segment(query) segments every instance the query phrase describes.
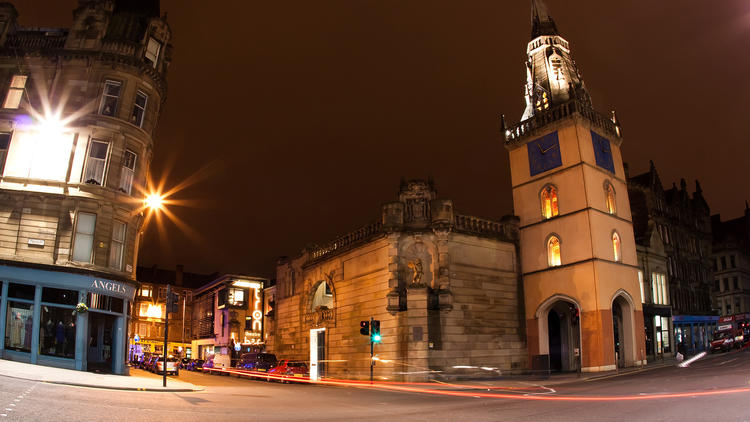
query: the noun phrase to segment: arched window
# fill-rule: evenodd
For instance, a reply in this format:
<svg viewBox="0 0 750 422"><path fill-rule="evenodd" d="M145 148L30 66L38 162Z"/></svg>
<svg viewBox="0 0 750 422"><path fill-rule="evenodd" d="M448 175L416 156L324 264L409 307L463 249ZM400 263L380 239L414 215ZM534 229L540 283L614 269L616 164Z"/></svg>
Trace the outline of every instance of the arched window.
<svg viewBox="0 0 750 422"><path fill-rule="evenodd" d="M542 214L544 219L548 219L556 216L559 214L558 207L558 199L557 190L554 186L548 185L542 190L541 197Z"/></svg>
<svg viewBox="0 0 750 422"><path fill-rule="evenodd" d="M606 206L608 213L612 214L616 214L616 198L614 189L611 183L605 181L605 184Z"/></svg>
<svg viewBox="0 0 750 422"><path fill-rule="evenodd" d="M559 266L561 265L560 244L560 239L554 235L549 238L547 244L548 264L550 267Z"/></svg>
<svg viewBox="0 0 750 422"><path fill-rule="evenodd" d="M333 307L333 297L332 292L329 285L323 280L317 287L313 295L312 303L311 307L313 311L320 307L330 309Z"/></svg>
<svg viewBox="0 0 750 422"><path fill-rule="evenodd" d="M614 232L612 236L612 240L614 255L614 260L619 262L620 260L621 262L621 241L618 233Z"/></svg>

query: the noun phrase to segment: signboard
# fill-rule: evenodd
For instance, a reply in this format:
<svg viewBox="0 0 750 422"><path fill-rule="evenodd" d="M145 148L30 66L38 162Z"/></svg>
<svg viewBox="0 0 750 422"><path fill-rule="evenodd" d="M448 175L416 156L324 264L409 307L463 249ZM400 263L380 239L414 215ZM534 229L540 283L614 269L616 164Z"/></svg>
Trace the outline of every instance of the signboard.
<svg viewBox="0 0 750 422"><path fill-rule="evenodd" d="M137 343L140 341L140 336L137 334L135 334L134 338L134 342Z"/></svg>

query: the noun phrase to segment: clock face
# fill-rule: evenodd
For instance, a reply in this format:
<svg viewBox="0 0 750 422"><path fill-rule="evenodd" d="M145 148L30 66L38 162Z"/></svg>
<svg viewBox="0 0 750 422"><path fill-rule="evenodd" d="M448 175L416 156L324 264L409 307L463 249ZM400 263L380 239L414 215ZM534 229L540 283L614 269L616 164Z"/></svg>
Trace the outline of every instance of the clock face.
<svg viewBox="0 0 750 422"><path fill-rule="evenodd" d="M613 173L615 172L611 145L609 140L592 131L591 133L596 162L596 165Z"/></svg>
<svg viewBox="0 0 750 422"><path fill-rule="evenodd" d="M529 159L530 175L533 176L553 169L562 165L558 134L556 131L545 136L532 141L527 144L528 155Z"/></svg>

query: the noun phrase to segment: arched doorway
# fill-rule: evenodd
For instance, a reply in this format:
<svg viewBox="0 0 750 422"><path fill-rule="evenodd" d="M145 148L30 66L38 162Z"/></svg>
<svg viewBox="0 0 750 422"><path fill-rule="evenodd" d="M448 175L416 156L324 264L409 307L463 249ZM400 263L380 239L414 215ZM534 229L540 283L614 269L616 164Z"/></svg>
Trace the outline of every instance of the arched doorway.
<svg viewBox="0 0 750 422"><path fill-rule="evenodd" d="M580 367L580 331L578 318L579 314L578 305L571 299L560 297L553 297L544 302L537 313L539 326L540 354L549 356L550 370L554 372L564 372L577 371Z"/></svg>
<svg viewBox="0 0 750 422"><path fill-rule="evenodd" d="M618 367L625 367L634 365L636 358L634 353L635 347L635 334L633 330L634 325L633 316L633 307L629 297L623 292L619 292L613 300L612 305L613 341L614 341L615 363Z"/></svg>

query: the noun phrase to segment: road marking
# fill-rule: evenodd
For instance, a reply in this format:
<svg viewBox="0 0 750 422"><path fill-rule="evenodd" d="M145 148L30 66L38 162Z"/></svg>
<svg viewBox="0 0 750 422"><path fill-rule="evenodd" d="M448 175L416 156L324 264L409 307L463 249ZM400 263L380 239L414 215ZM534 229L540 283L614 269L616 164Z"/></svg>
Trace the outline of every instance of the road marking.
<svg viewBox="0 0 750 422"><path fill-rule="evenodd" d="M735 359L728 360L720 363L717 365L724 365L724 364L732 362L738 360L738 358L733 358Z"/></svg>

